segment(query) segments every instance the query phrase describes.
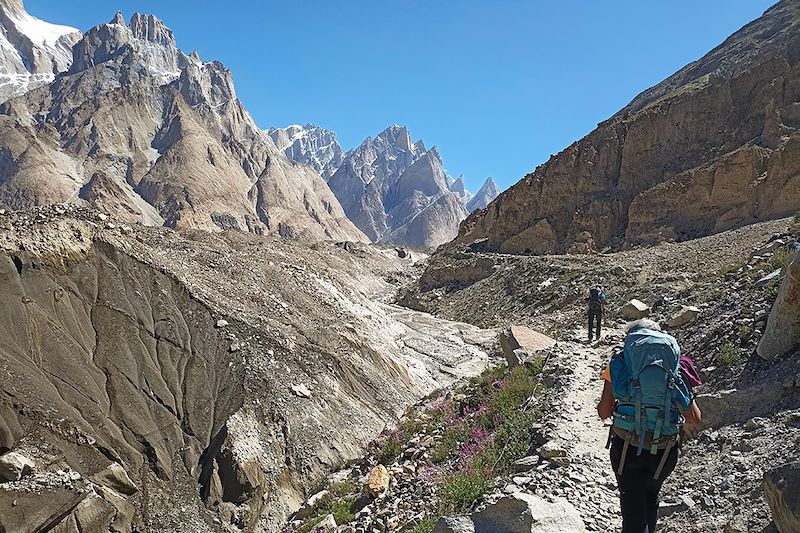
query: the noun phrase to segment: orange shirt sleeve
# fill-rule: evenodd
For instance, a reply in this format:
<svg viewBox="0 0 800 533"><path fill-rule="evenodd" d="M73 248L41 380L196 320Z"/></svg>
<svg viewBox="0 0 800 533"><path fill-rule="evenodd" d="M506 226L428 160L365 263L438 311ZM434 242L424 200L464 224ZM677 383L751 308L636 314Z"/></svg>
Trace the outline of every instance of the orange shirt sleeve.
<svg viewBox="0 0 800 533"><path fill-rule="evenodd" d="M610 383L611 381L610 369L610 365L607 365L601 374L601 378L606 381Z"/></svg>

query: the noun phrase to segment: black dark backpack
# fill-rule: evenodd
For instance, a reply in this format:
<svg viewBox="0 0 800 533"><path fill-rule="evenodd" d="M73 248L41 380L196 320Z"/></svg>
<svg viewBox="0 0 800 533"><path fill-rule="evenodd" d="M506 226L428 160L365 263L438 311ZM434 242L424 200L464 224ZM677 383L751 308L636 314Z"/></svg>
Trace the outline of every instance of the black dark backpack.
<svg viewBox="0 0 800 533"><path fill-rule="evenodd" d="M590 311L597 312L602 311L603 303L603 293L601 287L592 287L589 292L588 307Z"/></svg>

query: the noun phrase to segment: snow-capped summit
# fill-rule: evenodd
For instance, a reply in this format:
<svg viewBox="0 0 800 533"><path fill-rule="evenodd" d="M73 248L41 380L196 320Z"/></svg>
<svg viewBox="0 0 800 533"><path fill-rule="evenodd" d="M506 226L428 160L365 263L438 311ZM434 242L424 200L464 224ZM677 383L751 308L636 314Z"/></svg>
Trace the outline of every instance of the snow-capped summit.
<svg viewBox="0 0 800 533"><path fill-rule="evenodd" d="M291 160L311 166L327 180L333 175L342 163L344 156L344 151L338 142L335 133L310 123L305 125L294 124L283 128L270 128L267 132L281 151Z"/></svg>
<svg viewBox="0 0 800 533"><path fill-rule="evenodd" d="M501 191L494 181L492 177L488 177L476 195L466 204L467 210L470 213L478 209L483 209L499 195Z"/></svg>
<svg viewBox="0 0 800 533"><path fill-rule="evenodd" d="M0 102L51 82L57 74L70 68L72 60L72 47L81 37L81 32L75 28L48 23L28 14L21 0L0 0Z"/></svg>

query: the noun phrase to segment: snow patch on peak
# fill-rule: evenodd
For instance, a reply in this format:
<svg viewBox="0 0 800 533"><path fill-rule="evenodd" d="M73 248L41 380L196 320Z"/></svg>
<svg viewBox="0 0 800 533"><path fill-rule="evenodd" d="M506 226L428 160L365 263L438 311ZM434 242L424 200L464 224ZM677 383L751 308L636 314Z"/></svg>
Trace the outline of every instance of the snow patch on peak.
<svg viewBox="0 0 800 533"><path fill-rule="evenodd" d="M26 12L21 1L2 0L0 4L0 101L22 94L27 91L50 82L55 75L68 69L72 61L71 47L80 39L81 33L76 28L49 23L32 16Z"/></svg>

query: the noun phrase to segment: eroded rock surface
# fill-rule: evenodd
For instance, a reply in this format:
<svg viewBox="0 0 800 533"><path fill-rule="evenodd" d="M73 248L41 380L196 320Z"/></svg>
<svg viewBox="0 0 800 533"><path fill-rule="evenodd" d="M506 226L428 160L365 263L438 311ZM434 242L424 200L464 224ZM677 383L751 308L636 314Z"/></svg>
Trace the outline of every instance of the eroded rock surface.
<svg viewBox="0 0 800 533"><path fill-rule="evenodd" d="M379 303L374 300L392 289L384 277L402 277L405 268L395 250L358 247L358 255L331 244L308 246L235 232L178 234L170 230L132 226L92 211L60 206L26 213L0 213L0 286L9 303L0 312L2 394L0 398L0 447L26 453L36 464L36 471L15 484L0 484L0 522L7 528L34 507L44 520L73 515L78 524L91 509L100 509L101 521L119 523L119 531L272 531L299 506L313 479L360 453L360 448L417 398L462 376L476 375L485 367L487 356L480 344L492 342L492 333ZM299 399L289 385L301 385L311 394Z"/></svg>

